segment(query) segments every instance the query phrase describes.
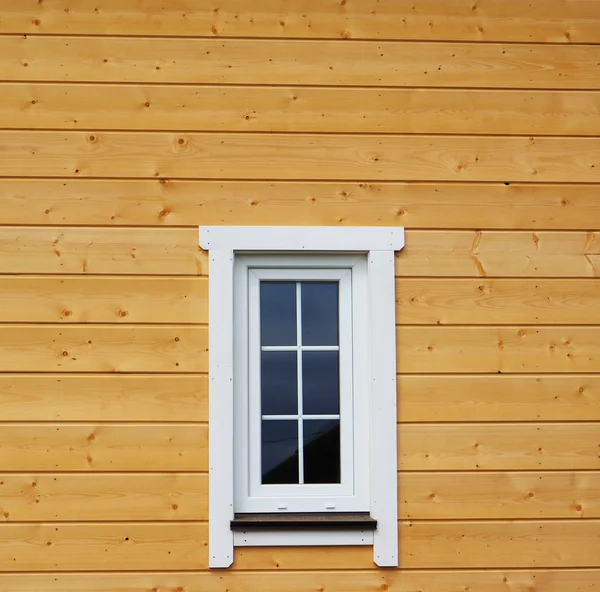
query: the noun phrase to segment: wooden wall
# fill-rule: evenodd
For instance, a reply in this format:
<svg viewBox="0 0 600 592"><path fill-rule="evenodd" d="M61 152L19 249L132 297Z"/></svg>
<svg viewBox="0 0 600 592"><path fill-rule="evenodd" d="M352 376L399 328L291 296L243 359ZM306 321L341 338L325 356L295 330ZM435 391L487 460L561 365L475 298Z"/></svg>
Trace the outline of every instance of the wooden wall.
<svg viewBox="0 0 600 592"><path fill-rule="evenodd" d="M0 591L15 592L597 592L600 581L600 202L600 0L568 0L0 0ZM198 224L403 225L408 246L397 257L400 569L375 570L370 548L242 549L230 571L207 572L207 257L197 246Z"/></svg>

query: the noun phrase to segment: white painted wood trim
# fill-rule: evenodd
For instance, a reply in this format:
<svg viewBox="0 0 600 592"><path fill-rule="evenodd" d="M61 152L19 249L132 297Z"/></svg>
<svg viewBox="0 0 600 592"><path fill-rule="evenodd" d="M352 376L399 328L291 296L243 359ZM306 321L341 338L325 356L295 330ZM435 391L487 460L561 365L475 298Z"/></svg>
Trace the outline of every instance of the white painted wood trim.
<svg viewBox="0 0 600 592"><path fill-rule="evenodd" d="M404 245L404 229L400 227L312 227L290 226L200 226L200 246L205 249L230 249L244 251L345 251L349 252L377 250L401 250Z"/></svg>
<svg viewBox="0 0 600 592"><path fill-rule="evenodd" d="M373 531L316 530L310 531L299 531L295 530L283 531L235 531L234 536L235 546L334 546L338 545L349 546L366 546L373 545Z"/></svg>
<svg viewBox="0 0 600 592"><path fill-rule="evenodd" d="M374 534L374 562L380 567L398 566L397 459L396 395L396 353L394 252L390 250L376 250L369 253L368 270L369 291L371 367L371 516L377 520L378 527Z"/></svg>
<svg viewBox="0 0 600 592"><path fill-rule="evenodd" d="M227 568L233 563L234 551L234 538L229 524L234 517L233 504L233 344L233 268L234 257L232 249L211 250L209 260L209 350L209 564L209 568Z"/></svg>

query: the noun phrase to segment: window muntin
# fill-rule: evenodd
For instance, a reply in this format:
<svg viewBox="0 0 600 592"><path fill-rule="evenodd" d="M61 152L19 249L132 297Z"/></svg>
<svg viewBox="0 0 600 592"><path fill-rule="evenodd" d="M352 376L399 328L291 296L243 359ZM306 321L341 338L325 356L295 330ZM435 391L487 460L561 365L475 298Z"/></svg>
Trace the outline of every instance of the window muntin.
<svg viewBox="0 0 600 592"><path fill-rule="evenodd" d="M235 511L240 512L356 511L368 509L368 428L363 414L369 403L354 399L357 385L364 394L365 384L360 385L364 371L355 361L363 344L356 345L361 336L366 343L366 334L359 329L364 325L354 309L361 305L363 317L366 298L364 275L366 261L361 256L285 256L245 256L236 258L236 284L246 284L236 291L238 297L236 327L247 327L246 347L238 347L237 368L244 368L247 384L236 384L235 467ZM364 352L358 360L367 360Z"/></svg>

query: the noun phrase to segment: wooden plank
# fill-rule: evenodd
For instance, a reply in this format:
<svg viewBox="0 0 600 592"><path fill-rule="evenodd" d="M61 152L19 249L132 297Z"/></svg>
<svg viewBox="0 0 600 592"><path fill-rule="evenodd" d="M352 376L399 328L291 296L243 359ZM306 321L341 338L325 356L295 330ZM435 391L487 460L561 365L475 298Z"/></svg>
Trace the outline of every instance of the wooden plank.
<svg viewBox="0 0 600 592"><path fill-rule="evenodd" d="M600 427L598 423L551 424L463 424L459 425L427 424L401 425L398 431L398 444L399 466L402 471L457 470L578 470L600 469Z"/></svg>
<svg viewBox="0 0 600 592"><path fill-rule="evenodd" d="M398 418L400 422L412 422L511 421L600 421L600 375L498 375L398 375Z"/></svg>
<svg viewBox="0 0 600 592"><path fill-rule="evenodd" d="M146 0L142 13L137 6L113 0L79 0L74 4L63 2L41 4L34 0L25 0L16 4L8 0L1 0L0 7L2 14L2 31L6 33L80 34L161 35L187 36L373 39L401 39L540 42L567 43L598 43L600 10L595 2L561 2L557 0L535 0L524 5L518 0L476 4L463 0L422 0L417 4L409 0L378 2L374 0L360 0L342 5L338 2L313 0L287 2L283 5L276 0L262 0L260 4L251 7L243 0L227 0L215 8L212 3L172 0L166 5L157 0Z"/></svg>
<svg viewBox="0 0 600 592"><path fill-rule="evenodd" d="M144 4L144 13L129 5L115 0L80 0L67 8L67 2L54 3L48 6L29 0L16 4L4 0L0 3L3 33L89 34L218 36L366 39L401 39L540 42L567 43L598 43L598 24L600 12L595 2L568 2L535 0L526 6L517 0L508 0L500 5L494 3L474 5L464 0L421 0L417 5L407 0L381 3L374 0L362 0L344 4L314 0L289 2L283 5L275 0L263 0L260 5L250 7L242 0L229 0L220 3L218 9L207 3L173 0L165 6L157 0L150 0Z"/></svg>
<svg viewBox="0 0 600 592"><path fill-rule="evenodd" d="M208 372L208 332L205 326L135 326L88 325L6 325L0 326L0 372Z"/></svg>
<svg viewBox="0 0 600 592"><path fill-rule="evenodd" d="M199 250L197 228L128 228L125 233L116 228L0 227L0 274L47 274L206 275L208 270L207 253ZM396 276L445 277L600 277L600 242L594 232L559 232L431 231L411 230L406 233L406 247L396 256Z"/></svg>
<svg viewBox="0 0 600 592"><path fill-rule="evenodd" d="M205 568L207 564L207 530L205 524L191 522L177 523L76 523L68 524L46 523L36 524L0 524L0 571L76 571L103 570L110 566L110 570L144 570L150 568L160 570L194 569Z"/></svg>
<svg viewBox="0 0 600 592"><path fill-rule="evenodd" d="M579 229L600 228L600 204L597 185L543 185L456 183L338 183L214 181L155 180L149 181L66 179L0 179L0 198L6 206L0 210L0 224L110 225L149 226L239 224L276 225L289 218L299 225L402 225L408 228L523 229Z"/></svg>
<svg viewBox="0 0 600 592"><path fill-rule="evenodd" d="M396 319L398 324L440 325L463 324L600 324L600 280L495 279L405 279L396 281Z"/></svg>
<svg viewBox="0 0 600 592"><path fill-rule="evenodd" d="M207 441L208 429L205 424L121 425L77 424L2 424L0 431L0 471L169 471L207 471Z"/></svg>
<svg viewBox="0 0 600 592"><path fill-rule="evenodd" d="M409 231L406 235L406 246L396 257L396 275L427 277L437 276L458 277L598 277L600 273L600 243L595 232L502 232L474 230L470 232Z"/></svg>
<svg viewBox="0 0 600 592"><path fill-rule="evenodd" d="M208 520L207 474L168 473L154 474L77 474L51 473L47 474L0 474L0 521L16 522L71 521L147 521Z"/></svg>
<svg viewBox="0 0 600 592"><path fill-rule="evenodd" d="M0 131L0 145L3 157L0 161L0 176L145 178L280 179L411 181L473 181L600 182L600 138L577 138L535 137L342 135L193 133L146 133L134 134L125 132L33 131L26 133L13 131Z"/></svg>
<svg viewBox="0 0 600 592"><path fill-rule="evenodd" d="M196 228L174 229L129 228L125 231L106 228L73 229L56 227L0 227L0 273L76 274L175 275L197 275L208 269L206 254L201 256L198 244L198 232Z"/></svg>
<svg viewBox="0 0 600 592"><path fill-rule="evenodd" d="M144 570L151 566L156 570L205 569L207 564L207 527L205 523L147 523L1 524L0 529L0 571L86 571L101 570L110 564L112 570ZM597 565L600 558L600 520L566 521L507 522L405 522L400 524L400 567L415 569L433 568L522 567L588 567ZM372 550L368 547L330 547L325 554L321 549L302 547L259 548L237 548L233 570L365 569L372 566Z"/></svg>
<svg viewBox="0 0 600 592"><path fill-rule="evenodd" d="M538 589L547 592L596 592L600 571L596 569L529 570L525 571L497 570L473 571L460 570L446 571L422 571L384 570L369 569L364 571L324 571L255 573L251 572L220 572L216 575L208 572L134 573L54 573L51 578L46 574L0 574L0 588L12 592L147 592L155 588L157 592L169 592L180 589L190 592L242 592L312 592L321 588L330 592L370 592L381 589L393 592L464 592L466 588L488 592L505 592L508 584L513 592L530 592Z"/></svg>
<svg viewBox="0 0 600 592"><path fill-rule="evenodd" d="M3 421L207 421L208 384L206 375L152 375L110 374L89 376L81 374L1 374L0 379L0 414ZM398 375L398 418L399 422L530 421L600 421L600 377L593 375L483 375Z"/></svg>
<svg viewBox="0 0 600 592"><path fill-rule="evenodd" d="M116 277L38 276L0 276L0 322L77 323L184 323L195 324L208 322L208 283L206 278L159 277L149 278Z"/></svg>
<svg viewBox="0 0 600 592"><path fill-rule="evenodd" d="M175 38L57 37L20 35L0 37L0 68L3 80L26 81L241 84L395 86L554 89L600 89L600 48L596 45L570 45L567 50L561 45L388 42L355 41L348 43L329 41Z"/></svg>
<svg viewBox="0 0 600 592"><path fill-rule="evenodd" d="M587 521L475 522L450 521L446 522L401 522L399 535L400 569L458 568L463 569L479 567L493 568L528 567L589 567L597 565L600 558L600 521ZM289 547L276 549L268 548L245 548L236 550L234 569L263 569L276 567L280 569L342 569L371 567L372 553L369 547L330 548L325 553L318 549Z"/></svg>
<svg viewBox="0 0 600 592"><path fill-rule="evenodd" d="M208 420L208 377L204 375L153 374L149 375L117 374L87 375L83 374L0 374L0 416L3 421L141 421L152 422L175 421L199 421L204 422Z"/></svg>
<svg viewBox="0 0 600 592"><path fill-rule="evenodd" d="M397 349L398 371L402 373L526 373L563 372L568 373L600 371L600 355L598 329L594 327L565 326L549 327L517 327L502 326L480 327L405 326L397 328Z"/></svg>
<svg viewBox="0 0 600 592"><path fill-rule="evenodd" d="M509 91L472 90L467 94L461 90L270 87L190 86L145 86L50 84L0 84L0 128L42 128L89 130L148 130L300 132L425 133L553 135L600 135L600 94L591 92Z"/></svg>
<svg viewBox="0 0 600 592"><path fill-rule="evenodd" d="M403 472L399 476L399 512L402 519L537 519L560 518L600 518L600 473L582 472L537 472L436 473L432 474Z"/></svg>
<svg viewBox="0 0 600 592"><path fill-rule="evenodd" d="M187 473L87 474L44 473L40 474L0 474L0 521L14 522L97 521L151 521L208 520L208 475ZM433 474L401 472L398 479L399 495L398 509L402 519L508 519L600 518L600 501L597 494L600 487L600 474L587 472L536 472L437 473Z"/></svg>

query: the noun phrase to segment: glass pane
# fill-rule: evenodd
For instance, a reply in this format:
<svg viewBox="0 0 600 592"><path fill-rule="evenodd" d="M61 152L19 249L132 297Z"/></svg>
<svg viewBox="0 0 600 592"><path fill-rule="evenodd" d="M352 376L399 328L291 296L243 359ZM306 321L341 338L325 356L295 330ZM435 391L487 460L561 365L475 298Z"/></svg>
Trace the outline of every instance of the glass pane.
<svg viewBox="0 0 600 592"><path fill-rule="evenodd" d="M261 414L266 415L286 415L298 413L297 364L297 352L262 351L261 356Z"/></svg>
<svg viewBox="0 0 600 592"><path fill-rule="evenodd" d="M338 282L303 282L301 286L302 333L302 345L338 345Z"/></svg>
<svg viewBox="0 0 600 592"><path fill-rule="evenodd" d="M263 420L261 437L262 467L262 484L299 484L298 438L298 420Z"/></svg>
<svg viewBox="0 0 600 592"><path fill-rule="evenodd" d="M303 403L303 414L339 414L339 351L305 351L302 355Z"/></svg>
<svg viewBox="0 0 600 592"><path fill-rule="evenodd" d="M340 420L308 420L303 420L304 442L304 483L311 484L340 483Z"/></svg>
<svg viewBox="0 0 600 592"><path fill-rule="evenodd" d="M292 282L260 282L260 312L261 334L261 344L267 346L296 345L296 284Z"/></svg>

